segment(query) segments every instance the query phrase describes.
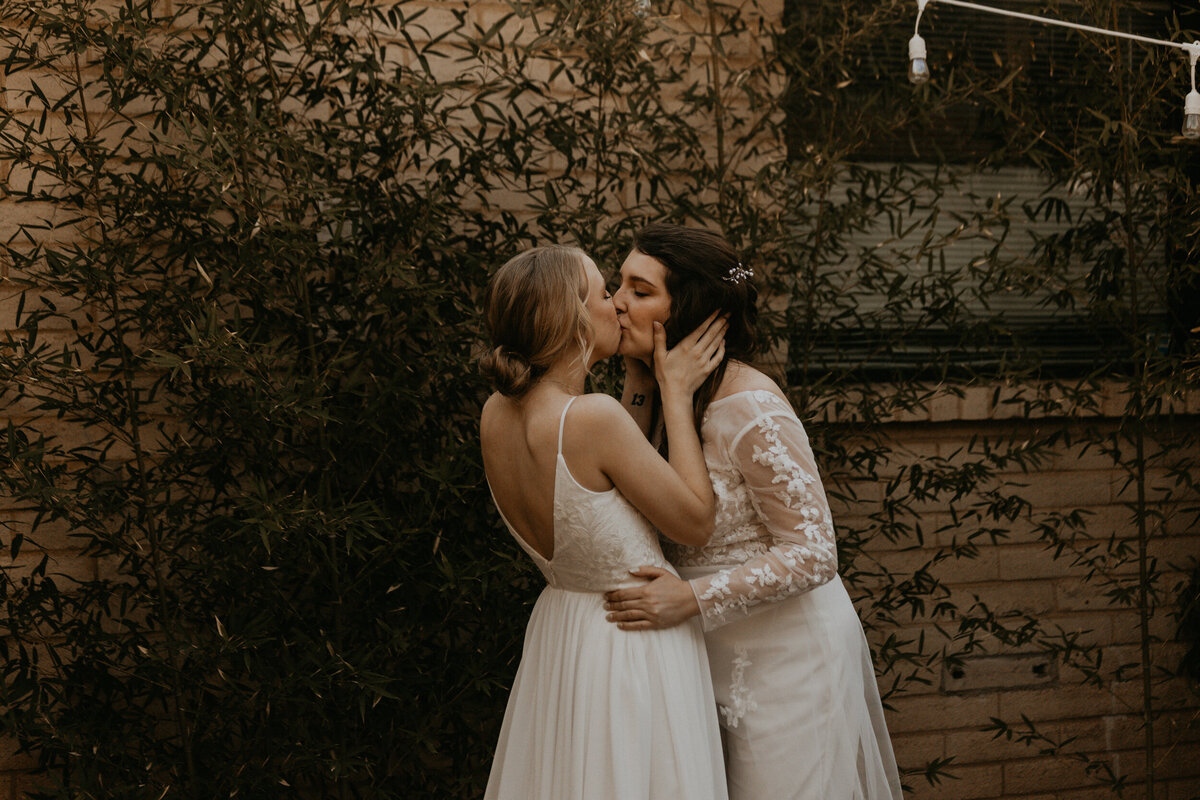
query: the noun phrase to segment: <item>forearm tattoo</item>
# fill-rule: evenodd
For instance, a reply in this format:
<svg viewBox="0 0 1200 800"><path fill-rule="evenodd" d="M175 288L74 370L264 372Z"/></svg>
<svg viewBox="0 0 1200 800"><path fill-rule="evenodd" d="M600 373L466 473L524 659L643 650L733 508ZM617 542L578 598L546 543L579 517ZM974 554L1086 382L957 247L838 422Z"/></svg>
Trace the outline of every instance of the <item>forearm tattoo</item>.
<svg viewBox="0 0 1200 800"><path fill-rule="evenodd" d="M646 399L646 395L638 393L634 393L631 400L631 406L641 406L645 404Z"/></svg>

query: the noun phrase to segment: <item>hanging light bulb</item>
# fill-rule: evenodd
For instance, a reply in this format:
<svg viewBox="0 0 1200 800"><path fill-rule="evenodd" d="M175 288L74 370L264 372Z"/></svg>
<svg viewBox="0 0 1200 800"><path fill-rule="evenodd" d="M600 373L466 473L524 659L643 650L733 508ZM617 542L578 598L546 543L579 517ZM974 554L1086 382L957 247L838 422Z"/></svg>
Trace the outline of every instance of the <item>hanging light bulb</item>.
<svg viewBox="0 0 1200 800"><path fill-rule="evenodd" d="M930 71L927 61L927 54L925 42L920 35L915 35L909 40L908 47L909 53L908 80L915 85L920 85L928 82L930 78Z"/></svg>
<svg viewBox="0 0 1200 800"><path fill-rule="evenodd" d="M1200 40L1192 44L1188 49L1190 63L1192 88L1185 98L1184 119L1182 129L1182 135L1188 139L1200 139L1200 92L1197 91L1195 77L1197 61L1200 60Z"/></svg>
<svg viewBox="0 0 1200 800"><path fill-rule="evenodd" d="M924 40L919 34L920 19L929 0L917 0L918 11L914 27L914 34L908 43L908 52L909 62L907 76L909 81L916 86L927 83L930 78L930 72L927 60L927 53Z"/></svg>
<svg viewBox="0 0 1200 800"><path fill-rule="evenodd" d="M1183 137L1190 139L1200 139L1200 93L1194 89L1185 96L1184 119L1182 129Z"/></svg>
<svg viewBox="0 0 1200 800"><path fill-rule="evenodd" d="M1184 117L1182 128L1183 137L1190 140L1200 140L1200 93L1196 85L1196 67L1200 59L1200 39L1190 43L1184 43L1152 38L1135 34L1105 29L1087 25L1005 9L995 8L966 0L916 0L918 8L913 36L908 43L909 66L907 76L910 82L916 85L926 84L931 78L924 39L919 35L919 23L928 3L937 2L1025 20L1040 24L1059 26L1083 31L1183 49L1190 56L1191 90L1185 97Z"/></svg>

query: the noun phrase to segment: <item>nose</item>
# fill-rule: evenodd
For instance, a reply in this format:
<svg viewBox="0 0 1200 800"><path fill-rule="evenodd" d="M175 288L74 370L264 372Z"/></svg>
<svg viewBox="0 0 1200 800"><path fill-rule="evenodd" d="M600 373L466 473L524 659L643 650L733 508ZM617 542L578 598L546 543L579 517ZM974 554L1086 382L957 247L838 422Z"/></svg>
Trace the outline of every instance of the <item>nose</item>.
<svg viewBox="0 0 1200 800"><path fill-rule="evenodd" d="M619 315L620 314L626 313L627 308L624 289L619 287L613 295L613 303Z"/></svg>

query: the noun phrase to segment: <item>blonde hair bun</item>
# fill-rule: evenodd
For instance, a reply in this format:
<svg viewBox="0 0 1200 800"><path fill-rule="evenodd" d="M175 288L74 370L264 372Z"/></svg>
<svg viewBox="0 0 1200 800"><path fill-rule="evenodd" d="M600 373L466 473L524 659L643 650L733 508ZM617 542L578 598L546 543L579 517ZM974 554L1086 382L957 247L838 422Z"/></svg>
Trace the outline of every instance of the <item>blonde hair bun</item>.
<svg viewBox="0 0 1200 800"><path fill-rule="evenodd" d="M495 388L503 394L510 396L518 396L524 393L536 380L532 364L521 354L509 352L504 346L496 346L479 358L479 366L483 374Z"/></svg>
<svg viewBox="0 0 1200 800"><path fill-rule="evenodd" d="M587 306L588 282L584 267L585 254L577 248L553 245L533 248L516 256L499 268L489 281L484 304L484 321L492 346L479 360L480 369L498 391L509 396L519 396L531 388L572 342L577 343L586 364L590 355L592 332Z"/></svg>

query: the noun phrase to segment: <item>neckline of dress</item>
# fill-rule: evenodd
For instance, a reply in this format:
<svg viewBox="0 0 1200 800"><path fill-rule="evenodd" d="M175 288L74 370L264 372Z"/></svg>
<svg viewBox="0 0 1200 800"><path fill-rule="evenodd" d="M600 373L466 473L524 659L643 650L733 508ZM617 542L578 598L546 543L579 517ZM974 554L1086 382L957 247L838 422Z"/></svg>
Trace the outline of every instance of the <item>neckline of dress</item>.
<svg viewBox="0 0 1200 800"><path fill-rule="evenodd" d="M767 389L748 389L738 391L717 399L710 401L709 407L719 404L742 395L749 394L765 393L769 395L774 399L784 403L783 399L779 395L772 391Z"/></svg>

